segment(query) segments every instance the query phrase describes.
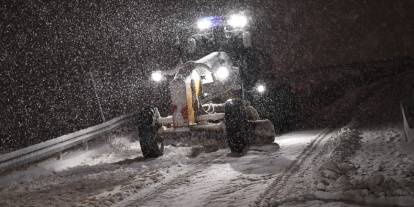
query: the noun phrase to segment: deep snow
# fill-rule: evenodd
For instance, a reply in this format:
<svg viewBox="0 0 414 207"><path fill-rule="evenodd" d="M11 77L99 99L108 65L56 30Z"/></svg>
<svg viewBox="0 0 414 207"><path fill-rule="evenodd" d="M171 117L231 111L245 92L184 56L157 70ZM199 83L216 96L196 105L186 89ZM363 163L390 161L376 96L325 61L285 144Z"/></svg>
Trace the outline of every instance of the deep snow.
<svg viewBox="0 0 414 207"><path fill-rule="evenodd" d="M83 204L87 206L96 203L103 205L116 203L120 206L141 202L143 206L157 206L161 205L176 206L181 206L185 203L189 206L228 204L241 196L245 198L239 201L242 206L254 202L259 192L264 190L265 186L276 174L281 173L319 132L318 130L282 136L277 138L280 142L281 149L271 145L259 147L252 147L244 157L233 157L226 148L210 153L203 152L196 157L191 159L192 148L167 146L164 157L152 160L142 160L138 142L131 141L129 137L119 137L112 140L110 144L97 146L87 151L79 151L66 153L60 161L53 158L29 167L0 177L1 188L0 195L0 204L7 206L31 205L40 206L57 204L62 205ZM21 194L29 195L22 199L17 199Z"/></svg>
<svg viewBox="0 0 414 207"><path fill-rule="evenodd" d="M307 180L314 183L305 191L297 192L290 196L285 197L274 203L284 206L414 206L414 161L413 150L406 150L407 143L404 138L402 128L398 126L390 126L379 128L358 128L350 126L342 128L325 144L320 157L314 162L313 177Z"/></svg>
<svg viewBox="0 0 414 207"><path fill-rule="evenodd" d="M375 129L360 129L352 127L345 127L339 130L322 130L295 132L276 137L276 142L280 145L280 149L272 145L251 147L247 154L241 157L234 157L227 148L208 153L201 151L194 154L195 147L166 147L164 156L157 159L143 160L140 151L139 143L133 140L131 136L115 137L107 144L97 145L86 151L67 152L60 161L53 158L24 169L0 176L0 206L131 206L356 206L376 206L382 204L386 206L398 205L403 206L413 206L413 154L403 150L405 139L400 127L390 126Z"/></svg>

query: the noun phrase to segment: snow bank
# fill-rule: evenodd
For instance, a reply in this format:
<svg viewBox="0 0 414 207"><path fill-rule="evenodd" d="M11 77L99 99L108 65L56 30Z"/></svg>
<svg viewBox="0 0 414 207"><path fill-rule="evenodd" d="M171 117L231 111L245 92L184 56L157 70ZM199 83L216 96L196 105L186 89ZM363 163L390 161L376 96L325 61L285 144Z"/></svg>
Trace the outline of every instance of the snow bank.
<svg viewBox="0 0 414 207"><path fill-rule="evenodd" d="M315 187L318 191L313 195L315 200L345 201L367 205L376 205L380 204L385 205L414 206L414 156L403 152L402 147L406 143L402 137L402 129L394 127L382 128L383 129L359 130L347 127L342 129L326 147L325 161L317 168Z"/></svg>
<svg viewBox="0 0 414 207"><path fill-rule="evenodd" d="M403 130L401 127L391 126L370 129L360 128L354 124L342 128L323 145L322 150L318 152L313 162L314 167L307 178L300 182L305 184L309 182L309 186L304 186L303 190L297 186L293 186L288 196L279 198L273 202L274 206L356 206L414 206L414 148L408 148L406 140L403 137Z"/></svg>
<svg viewBox="0 0 414 207"><path fill-rule="evenodd" d="M318 190L322 190L342 188L349 188L349 179L347 176L347 172L355 168L349 161L349 159L360 147L360 142L361 138L359 132L352 128L348 127L344 127L338 131L336 135L331 138L325 145L323 150L325 154L322 163L317 170L317 182L316 187Z"/></svg>
<svg viewBox="0 0 414 207"><path fill-rule="evenodd" d="M0 177L0 184L4 186L4 185L17 182L30 181L41 176L52 175L72 168L84 166L93 166L101 164L118 162L122 160L135 158L142 155L140 148L139 142L134 141L132 135L128 135L126 136L114 137L107 143L100 143L89 147L89 150L82 150L70 151L63 153L61 159L54 157L30 166L26 169L13 171L5 175Z"/></svg>

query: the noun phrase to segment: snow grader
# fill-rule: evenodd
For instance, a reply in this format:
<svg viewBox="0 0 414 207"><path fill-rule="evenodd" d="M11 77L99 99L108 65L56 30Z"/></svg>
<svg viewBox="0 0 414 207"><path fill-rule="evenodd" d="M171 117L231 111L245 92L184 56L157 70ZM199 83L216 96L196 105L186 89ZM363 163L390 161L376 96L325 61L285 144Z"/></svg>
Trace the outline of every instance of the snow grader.
<svg viewBox="0 0 414 207"><path fill-rule="evenodd" d="M152 82L169 81L168 88L170 93L172 106L172 115L162 117L156 107L146 105L139 113L138 130L139 140L144 158L152 158L162 156L164 149L164 145L170 144L197 145L207 146L212 145L228 145L232 153L244 154L250 145L257 145L270 144L274 142L275 132L272 122L266 119L260 119L258 112L245 98L245 93L264 93L266 89L264 84L258 84L249 90L245 89L243 83L243 71L245 54L244 49L252 46L249 28L250 19L245 14L235 14L224 17L207 17L200 19L197 23L198 32L188 38L185 51L190 54L195 54L200 48L204 53L209 46L217 49L195 61L189 61L179 64L175 69L164 71L153 71L151 75Z"/></svg>

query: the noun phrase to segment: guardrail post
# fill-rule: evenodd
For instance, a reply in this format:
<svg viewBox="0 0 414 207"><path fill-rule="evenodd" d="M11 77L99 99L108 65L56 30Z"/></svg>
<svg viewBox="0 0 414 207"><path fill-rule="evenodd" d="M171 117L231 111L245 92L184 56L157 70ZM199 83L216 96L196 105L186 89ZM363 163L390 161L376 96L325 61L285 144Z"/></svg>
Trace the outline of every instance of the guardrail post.
<svg viewBox="0 0 414 207"><path fill-rule="evenodd" d="M401 108L403 120L404 128L404 132L406 139L407 142L413 142L414 140L414 131L411 127L407 117L406 111L406 107L405 107L404 103L401 103Z"/></svg>
<svg viewBox="0 0 414 207"><path fill-rule="evenodd" d="M61 152L60 151L57 155L57 158L55 159L60 160L63 158L63 153Z"/></svg>
<svg viewBox="0 0 414 207"><path fill-rule="evenodd" d="M87 151L88 149L88 142L87 141L83 141L82 146L83 144L83 150Z"/></svg>

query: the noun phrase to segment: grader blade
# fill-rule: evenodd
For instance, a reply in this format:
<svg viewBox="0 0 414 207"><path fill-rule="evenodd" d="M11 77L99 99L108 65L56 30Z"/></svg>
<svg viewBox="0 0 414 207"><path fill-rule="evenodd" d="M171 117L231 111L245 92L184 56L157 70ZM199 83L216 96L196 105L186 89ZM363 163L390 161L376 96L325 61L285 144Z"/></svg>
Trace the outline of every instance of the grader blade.
<svg viewBox="0 0 414 207"><path fill-rule="evenodd" d="M163 140L165 145L182 146L191 146L200 145L206 147L227 148L227 137L225 124L222 122L217 124L199 125L194 126L186 128L171 128L163 127L158 130L158 137ZM275 135L275 131L272 123L268 120L259 120L255 121L249 121L248 130L248 138L251 145L263 145L270 144L274 143Z"/></svg>

